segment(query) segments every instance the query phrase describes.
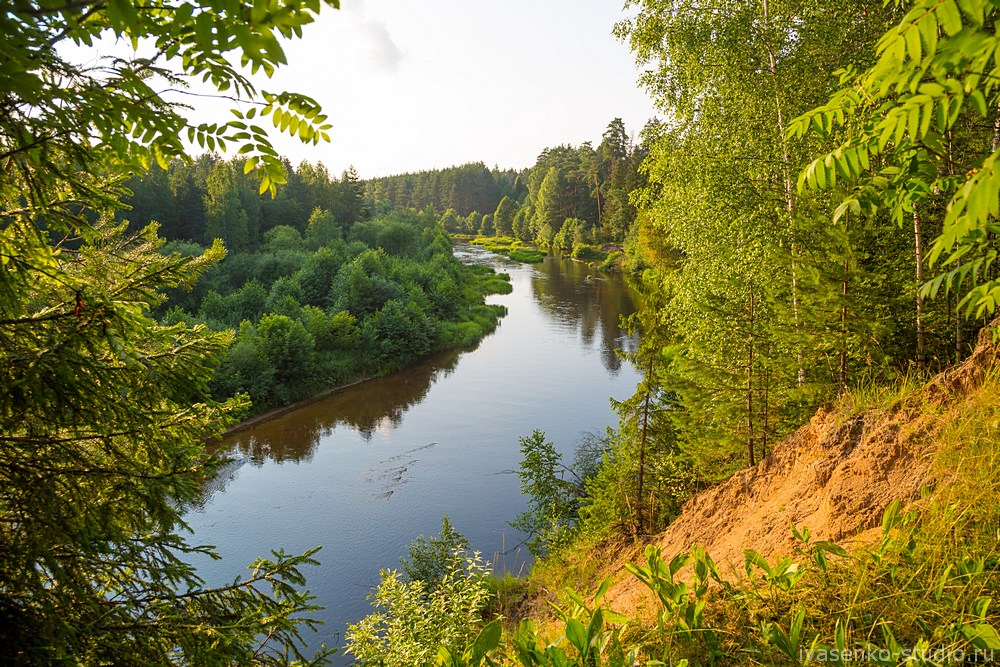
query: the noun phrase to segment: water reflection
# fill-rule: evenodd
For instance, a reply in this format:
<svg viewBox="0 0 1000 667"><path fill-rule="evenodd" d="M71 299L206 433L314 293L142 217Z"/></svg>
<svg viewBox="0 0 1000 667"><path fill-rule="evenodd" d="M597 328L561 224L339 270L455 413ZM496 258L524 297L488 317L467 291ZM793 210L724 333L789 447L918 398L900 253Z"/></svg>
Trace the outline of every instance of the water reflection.
<svg viewBox="0 0 1000 667"><path fill-rule="evenodd" d="M617 375L623 365L616 349L633 350L636 340L621 329L619 316L635 313L637 306L637 294L618 276L605 276L583 263L559 256L550 258L538 265L531 281L534 298L551 317L568 327L578 330L584 344L589 347L599 346L603 366L613 375Z"/></svg>
<svg viewBox="0 0 1000 667"><path fill-rule="evenodd" d="M268 461L306 463L311 461L321 440L331 435L338 426L348 426L368 442L377 434L387 437L400 425L406 412L424 400L433 384L453 373L462 355L475 350L477 346L440 353L390 376L373 379L302 406L227 437L220 445L233 457L260 468ZM584 347L598 351L602 364L612 377L617 376L623 364L616 350L633 348L636 341L620 328L620 319L636 310L636 295L619 276L603 277L584 264L559 257L549 257L542 263L529 267L486 252L476 247L460 246L455 254L466 263L491 264L502 270L529 275L533 299L556 324L578 334ZM386 488L386 496L392 496L393 489Z"/></svg>
<svg viewBox="0 0 1000 667"><path fill-rule="evenodd" d="M222 443L223 448L232 450L232 456L244 458L257 467L269 460L278 461L310 462L322 438L330 435L337 426L344 425L351 427L367 442L376 434L389 435L402 421L407 410L423 400L434 383L453 372L461 355L476 350L472 347L448 351L428 358L402 371L386 377L373 379L303 406L228 437Z"/></svg>

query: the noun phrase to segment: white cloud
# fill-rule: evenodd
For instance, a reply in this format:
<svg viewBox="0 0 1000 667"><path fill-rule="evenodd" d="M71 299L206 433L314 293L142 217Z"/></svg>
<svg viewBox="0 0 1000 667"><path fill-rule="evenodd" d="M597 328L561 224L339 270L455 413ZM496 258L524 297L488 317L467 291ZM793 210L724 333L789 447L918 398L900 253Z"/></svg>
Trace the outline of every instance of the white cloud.
<svg viewBox="0 0 1000 667"><path fill-rule="evenodd" d="M362 22L360 27L364 34L371 51L372 60L375 65L387 72L395 72L403 58L403 54L392 38L383 22L366 18Z"/></svg>
<svg viewBox="0 0 1000 667"><path fill-rule="evenodd" d="M358 50L358 55L363 55L371 66L388 74L396 71L403 59L403 53L390 33L385 22L372 16L365 0L353 0L343 4L339 14L345 21L345 27L350 36L350 40Z"/></svg>

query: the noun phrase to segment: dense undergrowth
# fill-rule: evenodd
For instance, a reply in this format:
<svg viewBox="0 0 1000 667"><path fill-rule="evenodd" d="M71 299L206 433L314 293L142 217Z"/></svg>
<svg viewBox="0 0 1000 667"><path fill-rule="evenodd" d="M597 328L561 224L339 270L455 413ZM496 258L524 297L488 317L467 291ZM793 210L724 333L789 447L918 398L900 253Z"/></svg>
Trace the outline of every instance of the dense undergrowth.
<svg viewBox="0 0 1000 667"><path fill-rule="evenodd" d="M1000 452L1000 376L991 370L976 391L941 401L907 381L877 397L871 390L843 397L840 404L849 414L905 408L942 425L931 434L936 486L907 508L895 502L885 511L881 526L851 546L812 539L808 526L789 526L798 544L791 556L768 560L747 545L743 570L724 572L700 546L679 554L667 554L647 545L641 564L625 566L645 591L654 612L610 609L603 601L612 579L596 584L594 590L577 591L566 582L589 582L608 574L601 559L593 556L594 538L586 533L543 558L527 580L493 579L482 571L479 559L457 550L451 574L464 567L478 592L466 595L467 609L476 611L465 631L427 645L422 664L558 666L569 665L803 665L812 664L937 665L978 664L1000 660L1000 619L997 609L1000 530ZM555 598L549 614L540 614L525 598ZM402 665L391 649L375 664ZM381 603L391 591L383 583Z"/></svg>
<svg viewBox="0 0 1000 667"><path fill-rule="evenodd" d="M504 307L485 304L484 295L511 292L509 278L486 267L462 265L453 255L451 241L433 216L401 211L373 221L359 221L344 232L324 211L315 212L304 235L292 226L277 226L266 232L264 244L258 250L234 253L207 272L194 291L173 293L165 322L203 323L216 330L236 329L238 333L213 380L213 393L220 398L248 393L255 411L290 403L360 377L389 373L439 349L472 345L494 330ZM186 241L168 244L165 250L195 255L202 249Z"/></svg>

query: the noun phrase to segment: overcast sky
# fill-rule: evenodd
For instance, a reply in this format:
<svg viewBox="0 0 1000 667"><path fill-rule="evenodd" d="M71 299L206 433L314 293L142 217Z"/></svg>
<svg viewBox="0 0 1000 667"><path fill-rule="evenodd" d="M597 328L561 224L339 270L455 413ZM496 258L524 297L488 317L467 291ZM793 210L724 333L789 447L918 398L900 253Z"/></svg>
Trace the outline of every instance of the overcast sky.
<svg viewBox="0 0 1000 667"><path fill-rule="evenodd" d="M499 3L476 0L342 0L342 10L324 9L318 22L305 28L304 38L286 45L289 64L265 88L296 90L313 96L322 104L332 123L331 143L313 147L282 140L275 145L295 163L304 159L324 162L336 175L352 163L363 178L478 161L513 168L529 167L543 148L564 143L598 142L610 119L621 116L629 132L635 135L655 112L646 94L636 84L638 73L630 50L610 33L614 24L624 16L620 0L507 0Z"/></svg>

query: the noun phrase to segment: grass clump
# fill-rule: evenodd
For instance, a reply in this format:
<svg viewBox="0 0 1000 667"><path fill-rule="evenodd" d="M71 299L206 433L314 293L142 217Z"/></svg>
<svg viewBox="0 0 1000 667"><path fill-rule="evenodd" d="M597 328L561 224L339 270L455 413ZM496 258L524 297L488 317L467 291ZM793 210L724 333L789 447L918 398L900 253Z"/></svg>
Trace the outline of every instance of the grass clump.
<svg viewBox="0 0 1000 667"><path fill-rule="evenodd" d="M529 248L520 249L512 250L509 254L510 259L524 263L539 263L543 261L546 255L545 251Z"/></svg>
<svg viewBox="0 0 1000 667"><path fill-rule="evenodd" d="M622 267L623 257L623 253L619 252L613 252L608 254L604 260L597 268L598 271L604 273L610 273L616 271L620 271Z"/></svg>
<svg viewBox="0 0 1000 667"><path fill-rule="evenodd" d="M488 251L507 256L513 260L525 263L538 263L544 260L547 253L539 249L526 246L522 241L509 237L477 237L468 242L473 245L477 245Z"/></svg>
<svg viewBox="0 0 1000 667"><path fill-rule="evenodd" d="M608 256L608 254L593 246L585 244L577 244L572 251L572 258L584 261L604 261Z"/></svg>

